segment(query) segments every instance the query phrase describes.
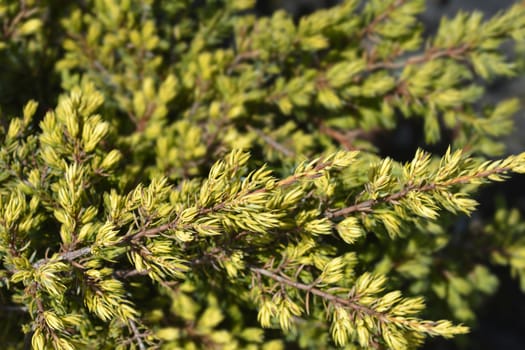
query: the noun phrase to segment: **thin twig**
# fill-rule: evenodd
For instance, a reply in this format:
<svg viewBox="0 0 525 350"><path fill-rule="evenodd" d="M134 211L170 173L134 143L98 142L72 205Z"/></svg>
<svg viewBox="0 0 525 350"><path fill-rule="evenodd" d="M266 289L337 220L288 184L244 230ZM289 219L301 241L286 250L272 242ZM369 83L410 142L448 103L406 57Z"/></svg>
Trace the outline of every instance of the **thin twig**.
<svg viewBox="0 0 525 350"><path fill-rule="evenodd" d="M134 335L134 337L132 338L136 339L137 343L138 346L140 350L146 350L146 347L141 338L142 338L139 331L136 326L135 322L131 319L129 322L131 328Z"/></svg>
<svg viewBox="0 0 525 350"><path fill-rule="evenodd" d="M294 157L295 153L284 146L269 136L267 135L261 130L252 126L248 125L247 129L254 132L268 144L273 148L282 153L286 156L289 157Z"/></svg>
<svg viewBox="0 0 525 350"><path fill-rule="evenodd" d="M18 14L17 14L9 24L5 25L4 26L4 39L7 39L11 37L15 31L17 25L24 19L29 17L38 11L38 8L26 9L24 5Z"/></svg>
<svg viewBox="0 0 525 350"><path fill-rule="evenodd" d="M229 66L226 71L226 72L229 76L233 71L242 61L257 58L260 54L258 50L253 50L255 51L250 51L239 53L234 59Z"/></svg>
<svg viewBox="0 0 525 350"><path fill-rule="evenodd" d="M112 273L118 278L123 279L124 279L135 276L144 276L149 274L149 270L140 270L132 269L130 270L117 270Z"/></svg>
<svg viewBox="0 0 525 350"><path fill-rule="evenodd" d="M59 255L57 259L59 261L72 261L78 258L91 254L92 250L91 247L85 247L72 251L66 252ZM38 268L52 259L46 258L44 258L37 261L33 264L34 269Z"/></svg>
<svg viewBox="0 0 525 350"><path fill-rule="evenodd" d="M458 177L442 183L434 184L429 184L421 186L411 185L407 186L398 192L380 198L367 200L339 210L325 212L325 216L328 218L333 218L346 216L354 212L370 212L374 206L381 203L390 203L395 202L403 198L411 191L426 192L434 190L437 188L443 188L459 184L469 183L473 178L484 178L494 174L498 174L510 171L511 169L507 167L503 168L498 168L479 172L473 175L469 175Z"/></svg>
<svg viewBox="0 0 525 350"><path fill-rule="evenodd" d="M291 279L282 275L279 275L271 271L262 268L252 267L250 269L257 274L266 276L282 284L287 285L306 292L320 297L323 299L332 303L349 307L354 310L376 317L381 320L384 320L384 315L370 308L356 302L349 298L345 298L326 292L311 285L291 280Z"/></svg>
<svg viewBox="0 0 525 350"><path fill-rule="evenodd" d="M360 130L344 132L337 130L326 125L325 123L321 122L320 125L320 132L328 136L337 142L347 150L357 150L357 147L353 146L352 142L358 135L363 132Z"/></svg>
<svg viewBox="0 0 525 350"><path fill-rule="evenodd" d="M397 69L402 68L409 65L414 65L423 63L435 60L441 58L445 57L456 58L461 57L465 52L469 50L470 46L465 44L458 47L453 48L449 48L441 50L437 50L434 48L428 50L422 54L413 56L405 60L397 62L385 62L369 63L366 70L370 71L378 69Z"/></svg>

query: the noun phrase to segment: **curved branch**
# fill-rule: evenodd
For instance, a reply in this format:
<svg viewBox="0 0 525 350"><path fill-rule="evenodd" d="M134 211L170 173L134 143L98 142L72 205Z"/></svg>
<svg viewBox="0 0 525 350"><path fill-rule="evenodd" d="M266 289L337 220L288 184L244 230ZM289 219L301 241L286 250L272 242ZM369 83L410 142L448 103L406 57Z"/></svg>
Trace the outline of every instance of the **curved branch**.
<svg viewBox="0 0 525 350"><path fill-rule="evenodd" d="M385 315L378 312L370 308L360 304L350 299L341 297L321 290L310 285L295 281L281 275L279 275L263 268L252 267L249 269L257 274L266 276L278 282L318 296L325 300L329 301L333 303L346 306L356 311L362 312L368 315L376 317L381 320L385 320Z"/></svg>

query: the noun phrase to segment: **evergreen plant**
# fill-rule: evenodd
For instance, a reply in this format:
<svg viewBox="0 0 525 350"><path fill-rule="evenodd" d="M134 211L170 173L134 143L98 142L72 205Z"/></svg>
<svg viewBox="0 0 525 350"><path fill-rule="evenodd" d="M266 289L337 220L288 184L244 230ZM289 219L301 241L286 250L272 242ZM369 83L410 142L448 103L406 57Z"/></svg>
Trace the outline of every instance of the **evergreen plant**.
<svg viewBox="0 0 525 350"><path fill-rule="evenodd" d="M491 106L484 101L486 82L518 74L516 62L501 50L502 45L525 39L525 6L520 3L492 17L463 12L442 21L436 34L427 38L419 16L425 8L424 0L348 0L297 19L280 10L267 17L254 14L254 0L81 0L0 0L0 102L3 112L0 118L0 338L4 349L327 349L416 349L430 337L451 338L468 332L475 319L475 308L498 289L498 277L490 267L505 265L525 289L525 225L518 210L499 205L492 219L477 219L473 225L458 225L475 212L480 185L504 180L512 173L525 173L525 153L509 156L500 137L510 133L520 103L514 98ZM380 139L405 119L419 122L424 141L408 163L380 156Z"/></svg>

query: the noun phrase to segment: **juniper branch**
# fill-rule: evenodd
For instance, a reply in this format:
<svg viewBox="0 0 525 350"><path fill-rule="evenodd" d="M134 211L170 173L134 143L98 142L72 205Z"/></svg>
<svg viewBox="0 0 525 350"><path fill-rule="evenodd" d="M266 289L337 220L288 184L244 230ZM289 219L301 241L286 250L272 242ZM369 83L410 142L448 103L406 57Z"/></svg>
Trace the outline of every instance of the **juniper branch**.
<svg viewBox="0 0 525 350"><path fill-rule="evenodd" d="M431 48L425 51L423 54L419 55L412 56L403 61L393 62L385 61L387 62L376 62L378 63L369 62L366 70L371 71L381 69L398 69L403 68L410 65L416 65L421 64L442 58L451 58L459 60L464 59L464 54L472 47L466 43L461 46L443 49Z"/></svg>
<svg viewBox="0 0 525 350"><path fill-rule="evenodd" d="M324 291L313 286L292 280L282 275L279 275L266 269L254 267L249 268L257 274L263 275L272 279L280 283L312 294L320 297L325 300L339 305L343 305L351 308L354 310L359 311L378 318L378 319L382 320L384 315L372 309L358 303L348 298L344 298Z"/></svg>
<svg viewBox="0 0 525 350"><path fill-rule="evenodd" d="M513 170L509 167L502 167L479 172L475 173L476 174L462 176L440 183L421 185L410 184L406 186L400 191L380 198L367 200L339 210L329 210L325 212L325 216L328 218L344 217L354 212L368 212L372 210L374 206L383 203L393 203L405 197L408 193L413 191L424 192L429 192L438 189L449 187L455 185L468 183L476 178L485 178L491 175L504 173Z"/></svg>
<svg viewBox="0 0 525 350"><path fill-rule="evenodd" d="M388 324L393 324L403 329L410 330L414 330L431 335L441 335L448 336L455 333L464 333L469 329L462 326L457 326L452 329L442 333L439 328L441 322L427 321L416 318L403 316L389 315L387 311L383 312L378 311L369 306L362 304L357 301L358 295L346 297L342 297L322 290L314 286L305 284L291 279L287 276L277 274L264 268L250 267L251 271L259 275L265 276L283 285L285 285L310 293L319 297L326 301L334 304L334 306L342 306L353 310L359 319L362 315L369 315L381 323Z"/></svg>
<svg viewBox="0 0 525 350"><path fill-rule="evenodd" d="M359 37L363 37L371 33L378 24L385 20L390 16L391 12L400 7L406 3L406 0L398 0L394 2L393 2L385 11L377 16L364 28L360 31L358 35Z"/></svg>

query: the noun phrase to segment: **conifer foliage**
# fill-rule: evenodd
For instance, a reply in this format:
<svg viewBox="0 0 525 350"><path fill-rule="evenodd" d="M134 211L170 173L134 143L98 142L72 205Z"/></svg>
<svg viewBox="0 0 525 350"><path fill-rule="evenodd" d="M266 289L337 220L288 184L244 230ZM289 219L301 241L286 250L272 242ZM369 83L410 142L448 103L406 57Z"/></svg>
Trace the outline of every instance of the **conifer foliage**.
<svg viewBox="0 0 525 350"><path fill-rule="evenodd" d="M525 229L518 210L499 206L493 219L457 232L453 223L475 212L477 190L485 183L505 180L512 173L525 173L525 153L509 156L498 137L509 133L519 104L514 98L492 106L483 102L485 82L517 74L517 65L501 52L501 45L525 39L525 7L518 4L488 19L477 13L461 13L442 21L434 37L424 38L419 16L425 7L425 0L351 0L297 19L280 10L268 17L254 15L252 0L168 1L139 0L19 1L0 0L0 62L8 72L0 77L0 100L4 112L0 117L0 280L1 338L4 349L283 349L289 346L307 349L416 349L431 337L451 338L468 332L477 306L497 289L498 279L489 266L504 265L525 285ZM421 148L405 163L378 156L377 135L394 128L402 118L421 119L426 145L432 146L452 134L447 151L437 155Z"/></svg>

